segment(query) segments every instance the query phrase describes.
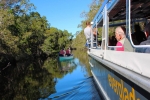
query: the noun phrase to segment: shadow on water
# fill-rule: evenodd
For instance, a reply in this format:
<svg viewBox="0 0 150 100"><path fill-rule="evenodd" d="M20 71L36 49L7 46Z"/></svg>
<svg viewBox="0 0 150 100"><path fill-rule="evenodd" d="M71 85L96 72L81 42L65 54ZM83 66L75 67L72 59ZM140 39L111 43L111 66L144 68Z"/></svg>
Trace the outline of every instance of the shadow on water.
<svg viewBox="0 0 150 100"><path fill-rule="evenodd" d="M94 99L96 100L100 100L100 97L99 97L96 89L93 82L93 77L92 79L90 69L87 52L83 51L73 51L74 57L74 59L65 61L61 61L61 62L55 59L49 58L45 59L47 60L43 60L40 58L35 59L37 60L25 60L21 62L19 62L15 65L12 65L8 67L4 70L0 70L0 98L2 98L2 100L39 100L37 99L44 100L51 99L55 100L70 99L80 100L83 99L90 100Z"/></svg>

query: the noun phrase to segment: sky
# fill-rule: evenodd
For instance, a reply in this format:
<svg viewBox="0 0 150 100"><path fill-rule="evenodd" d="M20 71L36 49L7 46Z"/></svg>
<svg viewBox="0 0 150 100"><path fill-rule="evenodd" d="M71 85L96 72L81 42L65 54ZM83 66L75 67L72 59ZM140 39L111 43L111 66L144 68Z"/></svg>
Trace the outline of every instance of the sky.
<svg viewBox="0 0 150 100"><path fill-rule="evenodd" d="M51 26L49 27L54 27L61 30L66 30L70 33L74 34L78 31L82 31L81 30L80 28L77 28L78 24L80 24L83 19L84 21L84 18L81 18L80 14L84 11L87 12L89 11L89 6L92 2L92 0L30 0L30 3L32 3L36 6L36 10L34 11L36 11L42 16L46 16L46 18L50 24Z"/></svg>

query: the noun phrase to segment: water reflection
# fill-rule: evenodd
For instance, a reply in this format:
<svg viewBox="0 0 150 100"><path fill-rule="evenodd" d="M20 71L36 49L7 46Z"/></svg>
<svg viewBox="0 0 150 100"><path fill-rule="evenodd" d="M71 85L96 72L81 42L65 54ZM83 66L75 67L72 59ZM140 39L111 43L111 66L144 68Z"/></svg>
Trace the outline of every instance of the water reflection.
<svg viewBox="0 0 150 100"><path fill-rule="evenodd" d="M80 62L81 67L83 67L83 69L86 73L87 71L87 76L91 76L92 75L91 72L89 62L89 58L86 50L75 50L77 51L73 51L74 57L79 59L79 64Z"/></svg>
<svg viewBox="0 0 150 100"><path fill-rule="evenodd" d="M73 72L73 71L76 67L76 63L75 65L73 58L72 60L68 60L60 62L59 61L60 65L61 66L59 66L61 70L61 72L69 72L69 73Z"/></svg>
<svg viewBox="0 0 150 100"><path fill-rule="evenodd" d="M90 100L94 99L96 100L100 100L99 94L98 93L93 82L93 77L91 77L91 73L88 72L90 72L88 67L89 67L88 57L85 51L74 51L74 59L66 61L63 61L59 62L59 66L61 70L65 75L63 77L59 78L57 78L57 82L55 86L56 92L52 94L50 94L47 98L39 99L42 100L50 100L48 99L57 100L64 100L62 99L71 100L83 99Z"/></svg>
<svg viewBox="0 0 150 100"><path fill-rule="evenodd" d="M42 67L43 63L44 64L42 60L40 59L36 59L38 60L25 60L27 61L17 63L17 66L11 66L6 69L0 73L0 93L0 98L2 98L4 100L28 100L26 99L34 100L38 99L40 97L46 97L50 94L55 92L55 88L54 88L56 83L53 81L53 77L52 73L49 73L46 68Z"/></svg>
<svg viewBox="0 0 150 100"><path fill-rule="evenodd" d="M2 71L1 69L0 74L0 98L2 98L2 100L13 100L11 99L18 100L33 100L48 98L53 98L57 96L59 96L66 93L72 93L73 91L77 93L81 93L81 94L78 94L78 98L82 96L82 94L83 93L87 93L87 91L92 91L94 90L93 86L94 86L92 81L89 64L88 57L87 53L84 51L73 51L74 57L74 59L60 62L59 63L57 59L48 58L45 60L38 58L35 60L27 59L21 62L18 62L16 66L11 66ZM88 92L89 96L90 94L92 99L94 95L99 95L96 93L92 92ZM73 98L71 97L76 94L73 94L72 94L67 97L63 97L66 98Z"/></svg>

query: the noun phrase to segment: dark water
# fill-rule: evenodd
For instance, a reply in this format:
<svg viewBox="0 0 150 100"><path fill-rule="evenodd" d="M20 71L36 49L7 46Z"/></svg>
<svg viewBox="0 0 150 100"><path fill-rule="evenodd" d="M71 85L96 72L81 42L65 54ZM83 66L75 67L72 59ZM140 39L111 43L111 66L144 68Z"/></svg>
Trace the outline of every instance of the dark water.
<svg viewBox="0 0 150 100"><path fill-rule="evenodd" d="M58 62L59 61L49 58L45 60L38 59L35 61L26 61L18 63L16 67L12 68L8 68L4 71L0 73L1 80L0 81L1 84L0 89L0 97L4 100L101 100L93 81L93 77L91 75L90 68L88 60L88 55L87 57L86 51L73 51L74 57L75 58L71 60Z"/></svg>

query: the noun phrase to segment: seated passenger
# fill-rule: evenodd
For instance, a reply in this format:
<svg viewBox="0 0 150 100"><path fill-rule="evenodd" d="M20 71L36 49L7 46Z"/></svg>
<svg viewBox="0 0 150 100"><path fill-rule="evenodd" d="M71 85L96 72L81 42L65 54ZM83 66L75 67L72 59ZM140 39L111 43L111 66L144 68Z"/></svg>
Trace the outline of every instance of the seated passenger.
<svg viewBox="0 0 150 100"><path fill-rule="evenodd" d="M135 24L134 26L135 32L132 34L134 34L136 38L138 43L140 44L141 42L146 40L146 37L143 31L141 31L141 28L139 24Z"/></svg>
<svg viewBox="0 0 150 100"><path fill-rule="evenodd" d="M133 44L135 45L139 45L139 43L136 38L135 34L131 34Z"/></svg>
<svg viewBox="0 0 150 100"><path fill-rule="evenodd" d="M59 53L59 56L65 56L66 53L64 49L61 49Z"/></svg>
<svg viewBox="0 0 150 100"><path fill-rule="evenodd" d="M117 51L131 51L132 53L133 49L128 39L126 38L125 33L125 27L118 26L115 30L115 36L118 42L117 42L116 46L123 46L121 47L117 47L116 50Z"/></svg>
<svg viewBox="0 0 150 100"><path fill-rule="evenodd" d="M140 45L150 45L150 21L145 27L145 30L144 30L147 38L148 39L140 43ZM150 47L145 47L147 48L138 48L137 47L136 52L146 53L150 53Z"/></svg>
<svg viewBox="0 0 150 100"><path fill-rule="evenodd" d="M109 39L109 46L116 46L117 41L115 37L116 36L111 36Z"/></svg>
<svg viewBox="0 0 150 100"><path fill-rule="evenodd" d="M66 51L66 55L69 56L71 55L71 51L69 47Z"/></svg>

